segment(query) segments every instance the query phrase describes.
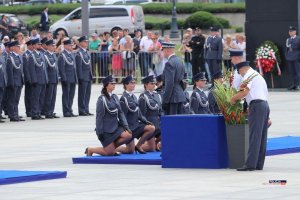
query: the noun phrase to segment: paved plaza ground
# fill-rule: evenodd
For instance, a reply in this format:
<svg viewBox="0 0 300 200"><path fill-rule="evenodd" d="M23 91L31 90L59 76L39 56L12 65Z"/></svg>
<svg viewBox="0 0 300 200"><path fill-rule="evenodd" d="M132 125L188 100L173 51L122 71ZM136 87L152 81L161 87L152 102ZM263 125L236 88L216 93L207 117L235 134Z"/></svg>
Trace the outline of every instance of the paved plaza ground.
<svg viewBox="0 0 300 200"><path fill-rule="evenodd" d="M0 169L17 170L64 170L68 172L67 179L60 179L0 186L0 200L61 200L91 200L95 199L110 200L159 200L240 199L248 200L259 199L265 199L298 200L300 195L300 153L274 156L267 157L264 171L246 172L240 172L230 169L213 170L207 169L163 169L159 166L135 165L73 165L71 158L84 155L84 149L88 146L96 146L100 144L94 132L95 124L95 116L89 117L65 118L37 121L33 121L29 119L25 122L7 122L0 125ZM269 130L269 137L276 137L289 135L300 136L300 92L287 92L283 90L270 91L269 103L271 110L271 117L273 124ZM101 86L93 84L91 102L91 112L95 113L96 102L101 90ZM62 116L61 107L61 89L59 86L56 111L59 116ZM269 180L287 180L287 185L268 185ZM20 113L25 117L23 95L20 104ZM116 94L122 94L122 86L118 84ZM75 97L74 106L75 115L77 112L77 97ZM137 85L137 93L142 92L142 85Z"/></svg>

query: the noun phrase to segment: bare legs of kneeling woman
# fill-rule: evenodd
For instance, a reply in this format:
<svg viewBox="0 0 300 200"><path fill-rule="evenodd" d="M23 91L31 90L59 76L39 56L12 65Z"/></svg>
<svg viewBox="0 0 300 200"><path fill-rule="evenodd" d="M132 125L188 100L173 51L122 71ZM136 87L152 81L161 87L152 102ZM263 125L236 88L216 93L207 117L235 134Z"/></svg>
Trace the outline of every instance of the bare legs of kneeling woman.
<svg viewBox="0 0 300 200"><path fill-rule="evenodd" d="M86 150L85 154L88 156L92 156L94 153L97 154L104 156L111 156L118 155L116 149L120 146L127 143L128 142L132 139L132 135L127 131L123 131L120 136L112 143L104 147L90 147L86 148Z"/></svg>
<svg viewBox="0 0 300 200"><path fill-rule="evenodd" d="M138 153L145 154L147 150L148 149L143 149L144 144L146 141L146 143L154 137L154 133L155 127L152 125L146 125L144 129L144 131L141 137L136 145L135 146L134 137L129 143L124 146L122 146L118 147L116 151L121 153L124 154L131 154L135 152L140 152Z"/></svg>

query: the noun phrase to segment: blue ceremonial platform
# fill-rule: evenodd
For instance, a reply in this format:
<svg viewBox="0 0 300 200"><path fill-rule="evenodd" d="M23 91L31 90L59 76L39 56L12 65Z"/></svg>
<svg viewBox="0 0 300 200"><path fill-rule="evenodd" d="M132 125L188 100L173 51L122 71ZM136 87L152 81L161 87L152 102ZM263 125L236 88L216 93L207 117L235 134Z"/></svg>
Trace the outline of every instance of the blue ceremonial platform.
<svg viewBox="0 0 300 200"><path fill-rule="evenodd" d="M143 154L123 154L119 156L91 156L79 157L73 158L73 163L76 164L124 164L145 165L160 165L161 163L161 152L149 152L151 153Z"/></svg>
<svg viewBox="0 0 300 200"><path fill-rule="evenodd" d="M267 148L267 156L277 155L281 154L296 153L300 152L300 137L288 136L285 137L271 138L268 139Z"/></svg>
<svg viewBox="0 0 300 200"><path fill-rule="evenodd" d="M37 181L55 179L62 178L66 178L67 174L67 172L65 171L28 171L10 170L0 170L0 185L10 184L26 182Z"/></svg>
<svg viewBox="0 0 300 200"><path fill-rule="evenodd" d="M162 144L163 145L162 164L162 168L206 168L215 169L228 167L228 155L225 124L223 116L219 115L206 115L185 115L163 116L161 118Z"/></svg>

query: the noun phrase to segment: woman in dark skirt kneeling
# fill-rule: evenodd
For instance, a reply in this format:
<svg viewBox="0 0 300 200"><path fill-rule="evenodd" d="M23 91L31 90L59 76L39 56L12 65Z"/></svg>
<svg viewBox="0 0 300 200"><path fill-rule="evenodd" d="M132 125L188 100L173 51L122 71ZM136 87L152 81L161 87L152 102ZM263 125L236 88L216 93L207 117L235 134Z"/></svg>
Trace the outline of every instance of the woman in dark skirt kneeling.
<svg viewBox="0 0 300 200"><path fill-rule="evenodd" d="M154 137L148 140L147 141L143 146L142 144L142 149L145 151L151 151L160 150L160 143L159 145L161 132L160 129L160 117L163 113L162 108L162 103L161 96L155 91L154 90L156 86L156 81L153 75L150 75L141 80L144 85L145 91L140 95L139 100L139 106L142 116L146 118L148 122L149 121L154 124L155 128L155 139Z"/></svg>
<svg viewBox="0 0 300 200"><path fill-rule="evenodd" d="M109 156L118 155L116 148L120 146L129 142L132 138L131 132L128 126L128 124L120 105L119 99L116 95L112 93L115 88L115 79L110 75L102 80L103 88L100 97L98 98L96 112L96 133L103 147L92 147L86 148L86 155L91 156L95 153L105 156Z"/></svg>
<svg viewBox="0 0 300 200"><path fill-rule="evenodd" d="M124 147L118 147L117 150L118 152L130 154L130 153L137 152L143 154L147 153L142 149L142 145L148 140L154 136L155 127L152 123L142 116L139 108L137 97L133 93L135 86L135 81L131 74L122 80L123 85L125 90L123 94L120 99L121 107L127 120L129 127L132 132L132 140ZM134 140L135 138L140 140L135 144Z"/></svg>

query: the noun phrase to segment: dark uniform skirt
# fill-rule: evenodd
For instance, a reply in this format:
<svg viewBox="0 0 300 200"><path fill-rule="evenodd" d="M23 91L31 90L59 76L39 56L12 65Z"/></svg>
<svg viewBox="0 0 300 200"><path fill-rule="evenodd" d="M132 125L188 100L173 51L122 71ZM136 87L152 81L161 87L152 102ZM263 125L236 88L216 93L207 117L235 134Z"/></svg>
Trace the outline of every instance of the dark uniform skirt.
<svg viewBox="0 0 300 200"><path fill-rule="evenodd" d="M146 125L142 123L139 123L138 127L133 130L132 131L133 135L132 136L133 140L135 138L139 139L142 135L144 132L145 127Z"/></svg>
<svg viewBox="0 0 300 200"><path fill-rule="evenodd" d="M122 133L123 131L124 133L124 128L119 126L113 133L104 133L100 135L99 134L99 139L103 147L105 147L114 142Z"/></svg>

